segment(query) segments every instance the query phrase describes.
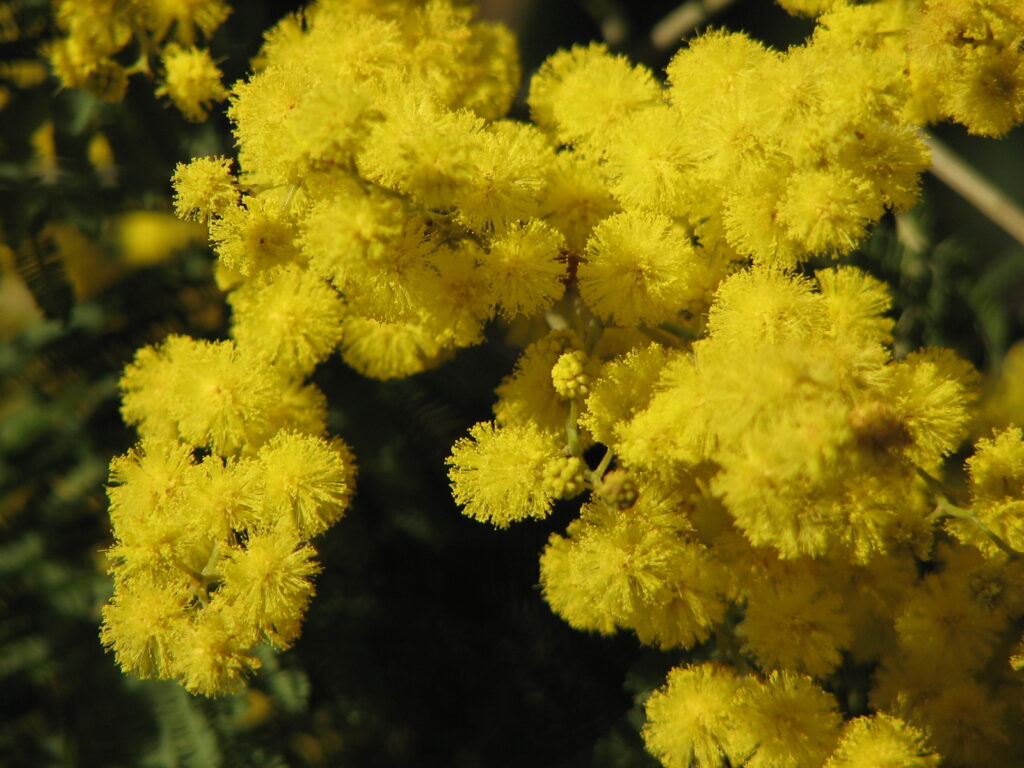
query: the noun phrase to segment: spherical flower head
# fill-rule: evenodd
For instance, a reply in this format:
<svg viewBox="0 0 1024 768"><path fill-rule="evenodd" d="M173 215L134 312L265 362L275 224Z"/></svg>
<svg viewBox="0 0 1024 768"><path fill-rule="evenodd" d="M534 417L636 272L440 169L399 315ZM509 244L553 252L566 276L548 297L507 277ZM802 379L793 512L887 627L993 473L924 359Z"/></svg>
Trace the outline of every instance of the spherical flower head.
<svg viewBox="0 0 1024 768"><path fill-rule="evenodd" d="M958 669L977 670L987 663L999 636L1006 628L1006 613L987 606L959 579L944 573L928 575L919 588L910 591L896 615L895 624L901 646L921 663L934 667L938 665L955 665Z"/></svg>
<svg viewBox="0 0 1024 768"><path fill-rule="evenodd" d="M231 168L234 159L218 156L196 158L188 163L178 163L171 179L175 192L174 206L175 212L181 219L200 221L207 220L213 216L222 216L225 211L238 203L239 194Z"/></svg>
<svg viewBox="0 0 1024 768"><path fill-rule="evenodd" d="M625 355L614 359L604 364L593 381L580 422L600 442L610 445L618 442L617 438L620 428L630 421L637 412L647 407L672 351L655 343L634 348Z"/></svg>
<svg viewBox="0 0 1024 768"><path fill-rule="evenodd" d="M602 133L617 122L622 121L634 110L657 103L661 100L661 88L646 68L632 65L624 56L612 55L603 44L595 43L587 47L577 46L568 51L559 51L545 62L531 81L528 99L534 121L543 128L554 133L561 142L571 144Z"/></svg>
<svg viewBox="0 0 1024 768"><path fill-rule="evenodd" d="M122 101L127 88L128 76L125 68L111 59L103 58L106 54L94 46L90 41L75 37L68 37L55 40L45 46L44 50L56 75L66 88L82 88L109 102Z"/></svg>
<svg viewBox="0 0 1024 768"><path fill-rule="evenodd" d="M124 672L144 678L166 678L172 676L174 636L187 621L186 607L189 597L187 591L176 585L162 585L143 580L132 582L120 588L103 610L103 623L99 636L104 646L113 650L118 663Z"/></svg>
<svg viewBox="0 0 1024 768"><path fill-rule="evenodd" d="M472 427L468 436L457 440L447 461L454 500L463 507L463 513L472 518L502 528L520 520L545 517L551 512L552 496L545 490L544 469L550 459L557 457L559 446L551 436L541 431L533 423L511 424L499 427L492 422L481 422Z"/></svg>
<svg viewBox="0 0 1024 768"><path fill-rule="evenodd" d="M822 589L806 571L796 571L796 577L786 579L770 578L770 582L756 585L752 590L741 632L745 636L747 649L751 650L764 667L793 669L819 677L827 677L841 661L841 651L849 647L854 639L848 615L844 612L842 600L835 594Z"/></svg>
<svg viewBox="0 0 1024 768"><path fill-rule="evenodd" d="M551 371L552 382L556 391L561 398L570 399L586 396L590 390L591 377L587 370L587 355L581 350L572 350L561 354Z"/></svg>
<svg viewBox="0 0 1024 768"><path fill-rule="evenodd" d="M446 352L444 345L422 324L400 322L388 323L350 313L344 320L342 327L341 356L346 363L362 375L381 380L404 378L429 369L441 363Z"/></svg>
<svg viewBox="0 0 1024 768"><path fill-rule="evenodd" d="M225 603L219 600L199 612L197 616L180 634L175 645L175 669L188 692L210 696L238 692L244 685L244 676L261 668L261 661L248 653L252 643L252 635L248 627L239 625L230 611L221 608Z"/></svg>
<svg viewBox="0 0 1024 768"><path fill-rule="evenodd" d="M645 704L646 720L643 729L643 736L647 749L659 759L665 768L718 767L726 758L738 766L754 747L754 743L741 722L735 720L735 698L745 684L731 668L715 664L703 664L698 666L673 668L669 673L667 683L650 697Z"/></svg>
<svg viewBox="0 0 1024 768"><path fill-rule="evenodd" d="M206 110L211 106L212 102L224 100L228 94L221 82L221 73L206 49L184 48L172 44L165 48L162 59L164 68L164 83L155 91L158 96L169 96L186 118L194 122L204 122L207 116Z"/></svg>
<svg viewBox="0 0 1024 768"><path fill-rule="evenodd" d="M545 172L554 154L544 135L533 126L511 121L494 122L475 137L472 159L465 182L458 187L453 200L459 221L472 231L489 231L500 230L516 222L530 219L538 215L544 191Z"/></svg>
<svg viewBox="0 0 1024 768"><path fill-rule="evenodd" d="M691 543L683 534L686 523L674 511L674 505L651 495L644 503L626 511L613 509L600 502L591 502L584 507L580 519L569 527L570 541L564 551L567 567L546 575L542 570L542 582L548 602L572 624L579 617L602 617L586 629L617 625L637 629L643 633L642 641L667 647L678 644L686 647L707 636L715 622L721 620L725 607L720 595L722 586L714 563L701 546ZM658 619L672 613L671 628L662 625Z"/></svg>
<svg viewBox="0 0 1024 768"><path fill-rule="evenodd" d="M178 41L185 45L192 45L195 40L197 28L207 36L213 33L230 13L230 6L223 0L146 0L143 10L146 25L158 40L162 40L174 25Z"/></svg>
<svg viewBox="0 0 1024 768"><path fill-rule="evenodd" d="M254 279L228 296L233 309L232 333L242 350L256 359L277 367L295 377L302 378L311 373L316 364L328 357L340 341L345 307L339 295L324 281L315 274L293 267L268 271L266 280Z"/></svg>
<svg viewBox="0 0 1024 768"><path fill-rule="evenodd" d="M280 204L269 199L247 196L241 205L230 206L221 210L218 216L210 222L210 238L219 257L219 263L248 276L278 265L298 260L300 255L296 242L296 231L293 220L282 208Z"/></svg>
<svg viewBox="0 0 1024 768"><path fill-rule="evenodd" d="M882 204L868 182L842 169L810 170L794 173L787 182L787 191L778 204L777 219L791 238L799 243L808 255L821 254L843 255L849 252L865 237L868 225L880 218L884 211Z"/></svg>
<svg viewBox="0 0 1024 768"><path fill-rule="evenodd" d="M771 673L766 682L746 687L737 698L735 714L736 721L743 724L744 730L756 746L756 750L743 765L752 768L819 768L832 752L839 735L840 718L833 697L817 686L810 677L784 671Z"/></svg>
<svg viewBox="0 0 1024 768"><path fill-rule="evenodd" d="M267 636L274 645L285 648L293 639L301 617L315 591L310 579L322 569L314 559L316 551L311 545L300 542L295 532L284 528L259 531L250 535L243 548L232 548L221 567L224 583L221 588L223 599L231 603L240 621L253 626L258 634Z"/></svg>
<svg viewBox="0 0 1024 768"><path fill-rule="evenodd" d="M572 457L558 457L547 461L542 470L544 491L554 499L566 499L574 497L583 491L587 466L581 457L570 456Z"/></svg>
<svg viewBox="0 0 1024 768"><path fill-rule="evenodd" d="M929 745L925 732L896 717L882 712L871 716L855 718L844 726L838 746L826 764L824 768L937 768L941 758Z"/></svg>
<svg viewBox="0 0 1024 768"><path fill-rule="evenodd" d="M307 539L322 533L339 519L346 509L354 489L351 455L344 446L332 444L320 437L282 430L260 449L257 457L262 491L262 516L266 525L290 525L301 538Z"/></svg>
<svg viewBox="0 0 1024 768"><path fill-rule="evenodd" d="M151 395L141 388L150 378L146 369L151 367L166 374L169 380L163 390L163 407L170 422L175 425L179 439L196 446L208 446L221 455L237 453L250 443L260 444L266 438L279 380L275 370L252 365L253 360L240 354L234 342L208 342L181 336L170 336L158 347L155 355L145 357L142 364L126 374L122 382L125 413L145 413L151 406Z"/></svg>
<svg viewBox="0 0 1024 768"><path fill-rule="evenodd" d="M115 535L122 537L137 525L137 521L153 514L165 516L180 499L181 493L188 485L194 466L193 447L178 441L152 437L143 440L125 455L115 457L110 464L110 485L107 490L110 501L110 513Z"/></svg>
<svg viewBox="0 0 1024 768"><path fill-rule="evenodd" d="M691 282L695 272L695 251L687 234L668 217L637 211L627 211L607 218L596 226L586 246L585 260L580 263L578 271L580 293L587 304L601 319L618 325L657 324L673 319L700 290Z"/></svg>
<svg viewBox="0 0 1024 768"><path fill-rule="evenodd" d="M566 265L562 252L565 242L560 232L541 220L532 220L521 226L514 226L492 239L489 250L479 268L485 275L493 293L499 297L500 311L506 318L533 314L552 304L561 297L565 289Z"/></svg>
<svg viewBox="0 0 1024 768"><path fill-rule="evenodd" d="M990 438L983 438L977 441L974 455L967 460L972 496L976 504L999 502L1015 498L1019 499L1024 497L1024 432L1016 427L1009 427L995 434Z"/></svg>

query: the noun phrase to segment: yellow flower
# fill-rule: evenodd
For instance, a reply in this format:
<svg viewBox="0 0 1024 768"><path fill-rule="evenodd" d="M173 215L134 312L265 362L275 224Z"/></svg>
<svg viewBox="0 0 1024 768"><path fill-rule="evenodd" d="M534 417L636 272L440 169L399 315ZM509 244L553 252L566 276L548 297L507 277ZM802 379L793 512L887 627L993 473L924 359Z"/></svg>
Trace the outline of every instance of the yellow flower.
<svg viewBox="0 0 1024 768"><path fill-rule="evenodd" d="M158 96L169 96L186 118L194 122L203 122L207 116L206 110L211 106L212 102L224 100L228 94L221 82L221 73L206 49L185 48L172 44L165 48L162 58L164 69L163 84L155 90Z"/></svg>
<svg viewBox="0 0 1024 768"><path fill-rule="evenodd" d="M213 156L195 158L187 163L178 163L171 180L175 191L174 209L179 218L199 221L206 220L215 215L219 216L236 205L240 196L231 171L232 159L222 157Z"/></svg>
<svg viewBox="0 0 1024 768"><path fill-rule="evenodd" d="M549 515L553 499L545 487L545 467L558 453L559 446L551 437L532 424L508 424L498 427L492 422L483 422L472 426L468 437L459 438L447 459L454 500L463 507L463 513L472 518L503 528L514 522L530 518L542 518Z"/></svg>
<svg viewBox="0 0 1024 768"><path fill-rule="evenodd" d="M646 719L643 729L643 737L648 750L658 758L666 768L710 768L721 765L725 759L739 766L755 747L752 735L736 717L736 698L746 683L729 667L708 663L690 667L677 667L670 670L666 685L654 693L645 703Z"/></svg>
<svg viewBox="0 0 1024 768"><path fill-rule="evenodd" d="M937 768L941 758L929 745L925 733L897 717L882 713L866 717L858 717L844 725L842 735L836 750L825 764L825 768Z"/></svg>

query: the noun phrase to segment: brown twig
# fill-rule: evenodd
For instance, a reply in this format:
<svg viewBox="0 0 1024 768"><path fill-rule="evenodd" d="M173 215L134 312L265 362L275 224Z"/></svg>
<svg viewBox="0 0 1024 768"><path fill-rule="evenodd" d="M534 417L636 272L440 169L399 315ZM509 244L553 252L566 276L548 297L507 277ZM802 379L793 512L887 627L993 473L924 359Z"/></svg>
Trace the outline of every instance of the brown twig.
<svg viewBox="0 0 1024 768"><path fill-rule="evenodd" d="M651 44L658 50L666 50L675 46L686 36L691 32L708 21L710 17L720 12L732 4L736 0L687 0L655 24L650 33Z"/></svg>
<svg viewBox="0 0 1024 768"><path fill-rule="evenodd" d="M1024 244L1024 211L1017 204L970 165L931 135L924 134L924 140L931 150L932 158L931 173L959 194L1021 244Z"/></svg>

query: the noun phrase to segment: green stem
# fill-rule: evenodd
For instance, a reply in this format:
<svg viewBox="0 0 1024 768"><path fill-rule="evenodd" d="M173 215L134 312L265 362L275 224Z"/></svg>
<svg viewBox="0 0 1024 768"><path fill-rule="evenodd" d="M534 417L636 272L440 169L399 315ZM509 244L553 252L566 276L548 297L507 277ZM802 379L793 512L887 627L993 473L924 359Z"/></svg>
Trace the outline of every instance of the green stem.
<svg viewBox="0 0 1024 768"><path fill-rule="evenodd" d="M659 329L680 339L686 341L692 341L698 338L695 333L672 323L667 322L660 324Z"/></svg>
<svg viewBox="0 0 1024 768"><path fill-rule="evenodd" d="M937 503L934 515L939 518L948 517L970 521L981 531L983 535L1012 560L1021 558L1024 554L1016 550L978 518L972 510L962 508L954 505L942 497Z"/></svg>
<svg viewBox="0 0 1024 768"><path fill-rule="evenodd" d="M569 402L569 411L566 419L566 423L565 427L567 439L567 445L566 450L569 456L582 456L582 451L578 426L579 406L579 402L578 398L572 398Z"/></svg>
<svg viewBox="0 0 1024 768"><path fill-rule="evenodd" d="M613 453L611 448L607 447L598 467L591 472L592 482L596 485L602 479L610 464L613 457Z"/></svg>
<svg viewBox="0 0 1024 768"><path fill-rule="evenodd" d="M297 182L293 182L290 187L285 199L282 204L281 208L281 212L284 213L288 211L295 195L301 185Z"/></svg>
<svg viewBox="0 0 1024 768"><path fill-rule="evenodd" d="M667 332L660 329L647 326L637 326L637 330L647 336L655 342L663 346L673 347L678 348L682 346L681 340Z"/></svg>

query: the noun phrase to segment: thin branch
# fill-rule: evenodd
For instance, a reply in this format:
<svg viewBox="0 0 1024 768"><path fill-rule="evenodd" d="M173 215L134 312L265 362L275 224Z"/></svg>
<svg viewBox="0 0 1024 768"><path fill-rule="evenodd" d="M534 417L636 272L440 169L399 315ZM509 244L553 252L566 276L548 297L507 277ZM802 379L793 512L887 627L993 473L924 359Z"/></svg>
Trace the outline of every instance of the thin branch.
<svg viewBox="0 0 1024 768"><path fill-rule="evenodd" d="M655 24L650 33L651 44L658 50L667 50L674 47L685 37L695 29L707 23L711 17L731 5L736 0L689 0L679 6Z"/></svg>
<svg viewBox="0 0 1024 768"><path fill-rule="evenodd" d="M932 164L929 171L964 198L1021 244L1024 244L1024 211L1010 198L942 143L929 134L924 134L923 138L932 152Z"/></svg>

